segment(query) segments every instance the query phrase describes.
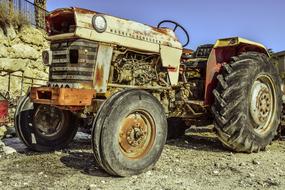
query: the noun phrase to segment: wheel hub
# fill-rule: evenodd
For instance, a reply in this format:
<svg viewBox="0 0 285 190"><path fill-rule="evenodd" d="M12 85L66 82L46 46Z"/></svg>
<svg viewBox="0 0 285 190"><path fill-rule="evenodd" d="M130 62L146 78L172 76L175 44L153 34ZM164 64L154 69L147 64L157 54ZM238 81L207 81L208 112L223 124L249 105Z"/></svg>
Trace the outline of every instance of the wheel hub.
<svg viewBox="0 0 285 190"><path fill-rule="evenodd" d="M64 117L63 116L61 111L55 108L48 106L44 106L42 105L38 107L34 115L33 123L35 127L41 135L48 137L54 136L58 134L58 133L61 129L63 121L62 121Z"/></svg>
<svg viewBox="0 0 285 190"><path fill-rule="evenodd" d="M125 117L122 121L119 134L119 144L122 152L128 157L132 159L134 159L142 157L148 152L154 141L155 132L154 123L152 119L147 113L142 111L138 111L131 114Z"/></svg>
<svg viewBox="0 0 285 190"><path fill-rule="evenodd" d="M258 130L265 129L267 126L267 124L271 118L274 108L274 102L273 98L274 98L272 90L271 81L266 76L262 76L255 81L252 87L251 93L250 106L250 113L254 122L255 122L255 129Z"/></svg>
<svg viewBox="0 0 285 190"><path fill-rule="evenodd" d="M127 134L127 140L130 145L134 147L138 146L139 145L144 142L146 135L147 132L145 131L144 127L140 127L140 123L136 123L136 126L132 126L134 127L128 131Z"/></svg>

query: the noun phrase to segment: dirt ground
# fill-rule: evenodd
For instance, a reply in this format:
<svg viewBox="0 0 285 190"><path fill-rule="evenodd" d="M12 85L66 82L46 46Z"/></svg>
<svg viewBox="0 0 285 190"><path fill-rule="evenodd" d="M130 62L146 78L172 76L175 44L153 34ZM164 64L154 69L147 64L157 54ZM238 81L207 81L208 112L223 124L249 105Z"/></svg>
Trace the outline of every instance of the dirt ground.
<svg viewBox="0 0 285 190"><path fill-rule="evenodd" d="M205 133L195 133L191 132L178 140L169 141L165 147L161 157L154 169L141 175L125 178L112 177L107 174L96 166L92 153L90 143L89 135L78 134L74 142L70 145L68 149L51 153L37 153L28 151L22 143L16 138L3 140L6 145L14 148L19 152L9 155L2 154L0 160L0 189L103 189L112 190L116 189L129 190L140 190L147 189L154 190L209 189L285 189L285 141L275 141L266 151L255 154L248 154L232 153L223 147L213 134Z"/></svg>

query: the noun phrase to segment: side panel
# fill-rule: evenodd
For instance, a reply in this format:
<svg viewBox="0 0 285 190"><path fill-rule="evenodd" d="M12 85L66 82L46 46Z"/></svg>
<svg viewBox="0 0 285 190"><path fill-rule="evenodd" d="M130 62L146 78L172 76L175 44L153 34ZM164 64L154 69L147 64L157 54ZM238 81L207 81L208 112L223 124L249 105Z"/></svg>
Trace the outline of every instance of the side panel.
<svg viewBox="0 0 285 190"><path fill-rule="evenodd" d="M98 53L96 62L95 66L95 70L94 81L93 80L95 91L98 93L105 93L107 90L108 79L110 70L112 57L113 53L113 47L101 43L98 49Z"/></svg>
<svg viewBox="0 0 285 190"><path fill-rule="evenodd" d="M168 73L171 84L172 85L177 85L178 83L179 71L180 61L182 53L182 50L172 48L165 46L161 46L160 49L161 56L162 62L163 67L165 67L168 69Z"/></svg>
<svg viewBox="0 0 285 190"><path fill-rule="evenodd" d="M213 49L210 55L208 60L206 73L205 90L205 99L204 103L205 105L209 105L212 104L213 100L212 90L216 87L217 80L216 78L220 71L222 64L217 62L217 55L218 51L217 49Z"/></svg>

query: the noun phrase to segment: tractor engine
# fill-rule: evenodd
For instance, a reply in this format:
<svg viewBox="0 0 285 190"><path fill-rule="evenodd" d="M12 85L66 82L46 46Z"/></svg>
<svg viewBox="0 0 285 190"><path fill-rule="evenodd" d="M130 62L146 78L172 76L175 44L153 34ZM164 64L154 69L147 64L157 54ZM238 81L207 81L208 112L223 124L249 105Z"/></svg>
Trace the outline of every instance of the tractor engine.
<svg viewBox="0 0 285 190"><path fill-rule="evenodd" d="M154 85L152 84L158 81L157 64L158 66L159 57L156 55L150 55L138 53L136 52L128 51L126 54L120 55L117 57L113 63L113 72L112 83L141 86L146 85Z"/></svg>

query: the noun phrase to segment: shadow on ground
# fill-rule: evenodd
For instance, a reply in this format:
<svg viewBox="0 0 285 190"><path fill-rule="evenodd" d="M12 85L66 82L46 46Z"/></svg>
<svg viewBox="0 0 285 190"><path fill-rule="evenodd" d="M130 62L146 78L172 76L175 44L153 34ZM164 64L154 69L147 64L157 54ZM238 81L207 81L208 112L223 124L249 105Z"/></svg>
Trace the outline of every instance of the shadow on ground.
<svg viewBox="0 0 285 190"><path fill-rule="evenodd" d="M223 146L223 145L213 133L205 132L207 133L201 133L192 132L188 133L182 137L181 138L167 141L167 144L171 146L174 146L187 149L192 149L204 151L217 152L229 152L229 150Z"/></svg>
<svg viewBox="0 0 285 190"><path fill-rule="evenodd" d="M102 177L109 177L109 175L96 164L93 154L88 152L72 152L67 155L60 158L60 160L65 166L78 170L82 173L88 175Z"/></svg>

